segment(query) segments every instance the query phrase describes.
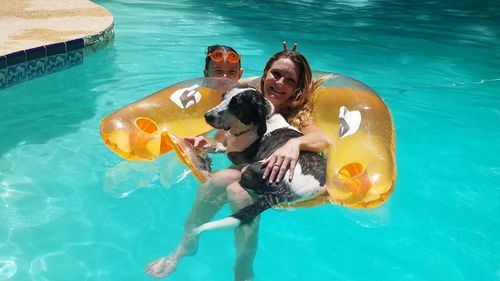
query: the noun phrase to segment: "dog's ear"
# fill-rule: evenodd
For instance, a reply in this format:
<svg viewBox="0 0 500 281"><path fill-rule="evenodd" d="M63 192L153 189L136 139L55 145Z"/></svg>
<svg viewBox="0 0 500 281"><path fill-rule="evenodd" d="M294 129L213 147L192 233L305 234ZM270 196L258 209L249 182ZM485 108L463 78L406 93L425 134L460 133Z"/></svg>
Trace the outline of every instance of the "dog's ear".
<svg viewBox="0 0 500 281"><path fill-rule="evenodd" d="M263 136L267 130L266 120L273 114L274 108L271 102L265 98L259 93L260 99L259 98L258 109L257 108L258 113L256 119L258 125L258 129L257 132L259 136Z"/></svg>
<svg viewBox="0 0 500 281"><path fill-rule="evenodd" d="M264 97L263 96L264 100L266 109L265 109L267 113L267 118L270 118L274 113L274 107L272 103L267 99Z"/></svg>
<svg viewBox="0 0 500 281"><path fill-rule="evenodd" d="M259 120L257 133L259 137L261 137L265 134L267 130L266 119L264 118Z"/></svg>

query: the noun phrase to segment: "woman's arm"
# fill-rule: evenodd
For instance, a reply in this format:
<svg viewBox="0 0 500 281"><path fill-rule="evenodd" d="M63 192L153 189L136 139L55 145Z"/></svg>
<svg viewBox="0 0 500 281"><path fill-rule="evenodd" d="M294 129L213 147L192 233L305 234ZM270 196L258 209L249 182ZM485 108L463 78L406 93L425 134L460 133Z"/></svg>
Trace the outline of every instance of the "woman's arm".
<svg viewBox="0 0 500 281"><path fill-rule="evenodd" d="M288 140L285 144L274 152L262 162L262 167L266 166L263 177L264 179L268 178L270 182L278 182L282 180L287 170L290 170L289 175L289 181L292 180L296 165L299 157L300 151L308 151L320 153L325 150L330 146L330 142L327 137L320 128L319 128L312 123L310 123L300 129L304 135L300 137Z"/></svg>
<svg viewBox="0 0 500 281"><path fill-rule="evenodd" d="M301 131L304 135L296 139L300 141L300 151L307 151L319 153L327 149L331 144L330 140L329 140L324 132L313 123L311 123L302 127Z"/></svg>

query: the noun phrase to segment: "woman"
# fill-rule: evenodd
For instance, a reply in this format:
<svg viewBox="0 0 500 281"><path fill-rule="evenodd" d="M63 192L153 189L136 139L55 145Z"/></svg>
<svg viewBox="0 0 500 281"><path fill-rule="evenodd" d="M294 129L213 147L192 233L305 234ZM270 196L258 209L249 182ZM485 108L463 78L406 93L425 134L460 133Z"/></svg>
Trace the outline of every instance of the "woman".
<svg viewBox="0 0 500 281"><path fill-rule="evenodd" d="M281 181L287 170L291 170L289 178L293 178L293 173L300 151L322 152L330 145L326 136L319 128L314 125L311 115L313 103L312 94L322 81L313 81L310 67L306 59L299 53L295 51L296 47L289 51L283 43L284 50L273 55L266 64L260 84L261 90L266 98L273 104L276 112L283 115L288 122L300 130L304 135L298 138L291 139L263 162L266 167L264 175L269 181ZM216 173L203 186L198 189L198 194L191 212L185 224L185 234L181 243L171 255L158 259L146 267L146 272L156 277L161 278L173 272L182 257L195 254L197 249L197 238L190 234L192 229L210 220L221 208L228 201L233 212L242 208L253 202L252 196L238 184L241 174L238 169L226 169ZM236 259L234 270L235 280L252 280L254 275L253 270L253 261L256 253L259 218L256 218L253 224L243 226L235 229Z"/></svg>

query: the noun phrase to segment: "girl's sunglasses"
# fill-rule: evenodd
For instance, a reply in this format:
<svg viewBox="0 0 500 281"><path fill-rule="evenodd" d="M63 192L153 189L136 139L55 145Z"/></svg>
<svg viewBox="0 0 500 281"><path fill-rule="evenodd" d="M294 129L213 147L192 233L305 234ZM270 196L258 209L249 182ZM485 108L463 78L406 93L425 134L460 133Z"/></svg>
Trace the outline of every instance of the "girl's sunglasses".
<svg viewBox="0 0 500 281"><path fill-rule="evenodd" d="M211 58L212 61L217 62L222 62L225 58L228 62L232 63L236 63L240 61L240 56L236 53L234 51L230 51L226 53L222 50L217 50L210 52L207 56Z"/></svg>

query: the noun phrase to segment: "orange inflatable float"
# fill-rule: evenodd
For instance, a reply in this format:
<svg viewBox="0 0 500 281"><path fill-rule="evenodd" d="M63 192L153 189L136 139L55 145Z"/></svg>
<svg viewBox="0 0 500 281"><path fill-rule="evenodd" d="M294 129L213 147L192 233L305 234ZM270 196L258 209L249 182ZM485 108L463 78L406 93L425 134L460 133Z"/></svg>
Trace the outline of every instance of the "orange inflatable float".
<svg viewBox="0 0 500 281"><path fill-rule="evenodd" d="M199 135L207 132L212 129L204 120L203 114L221 101L221 93L237 83L225 79L206 79L202 78L182 82L172 85L149 96L124 107L101 120L100 130L103 141L112 151L127 160L152 160L174 149L180 161L191 169L195 177L202 182L206 181L210 176L210 163L208 163L203 150L196 150L181 138Z"/></svg>
<svg viewBox="0 0 500 281"><path fill-rule="evenodd" d="M328 203L332 203L354 208L371 208L379 206L387 200L394 190L396 171L394 151L394 128L392 118L389 110L381 98L367 86L358 81L338 74L315 72L315 77L326 75L329 77L315 93L315 104L313 115L315 122L328 136L333 144L327 152L327 194L314 199L296 204L287 204L280 207L307 207ZM180 161L190 168L196 178L202 182L206 181L210 176L210 164L203 151L195 149L183 140L184 137L193 136L209 132L212 128L205 123L203 114L220 102L222 93L235 84L231 81L223 79L209 79L205 78L186 81L170 86L150 96L133 103L106 117L101 122L101 136L108 147L123 158L133 160L152 160L174 149ZM258 79L249 84L259 85Z"/></svg>

